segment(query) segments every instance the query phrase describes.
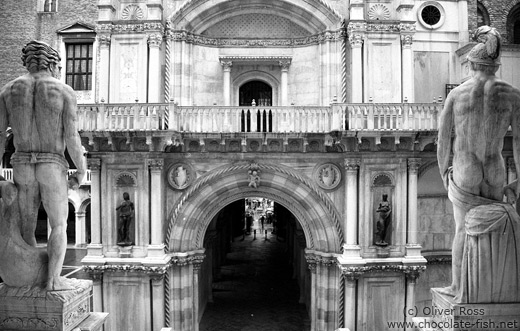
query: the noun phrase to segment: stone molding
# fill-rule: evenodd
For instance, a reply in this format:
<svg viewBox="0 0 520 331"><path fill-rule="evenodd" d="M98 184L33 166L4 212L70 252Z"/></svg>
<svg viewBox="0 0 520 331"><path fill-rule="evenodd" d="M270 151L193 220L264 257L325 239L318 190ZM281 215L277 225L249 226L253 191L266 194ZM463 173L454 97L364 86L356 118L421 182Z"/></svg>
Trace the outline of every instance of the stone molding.
<svg viewBox="0 0 520 331"><path fill-rule="evenodd" d="M165 33L168 40L181 42L185 42L198 45L214 47L298 47L319 44L321 44L327 41L340 41L346 37L346 32L344 28L333 31L328 30L318 34L306 37L296 38L285 38L279 39L275 38L271 39L242 39L220 38L213 38L191 33L185 30L172 30L167 28Z"/></svg>
<svg viewBox="0 0 520 331"><path fill-rule="evenodd" d="M95 29L96 33L103 33L120 34L131 33L154 32L160 32L161 34L164 30L164 25L159 22L148 22L144 23L134 23L114 24L110 23L106 24L100 24L96 25Z"/></svg>
<svg viewBox="0 0 520 331"><path fill-rule="evenodd" d="M121 272L140 273L154 275L161 275L166 273L169 267L170 266L155 267L151 266L135 265L123 264L125 265L112 265L107 264L103 265L87 265L83 266L83 271L89 274L93 279L95 275L101 274L105 272Z"/></svg>
<svg viewBox="0 0 520 331"><path fill-rule="evenodd" d="M339 267L343 276L347 278L348 280L353 281L364 275L369 273L384 272L400 272L416 280L420 273L426 270L426 265L382 265L360 266L344 266L338 263L338 267Z"/></svg>

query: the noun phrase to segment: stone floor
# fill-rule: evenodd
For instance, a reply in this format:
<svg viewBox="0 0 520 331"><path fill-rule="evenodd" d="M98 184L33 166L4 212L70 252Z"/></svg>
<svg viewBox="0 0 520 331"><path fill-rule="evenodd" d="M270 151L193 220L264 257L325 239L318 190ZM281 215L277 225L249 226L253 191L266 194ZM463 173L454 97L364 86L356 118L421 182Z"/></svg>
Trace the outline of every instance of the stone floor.
<svg viewBox="0 0 520 331"><path fill-rule="evenodd" d="M200 324L200 331L214 331L218 330L229 331L305 331L310 330L310 322L305 305L298 304L299 290L296 281L291 278L291 272L285 250L286 244L277 240L276 235L269 233L266 241L258 230L257 240L253 240L253 235L249 235L242 241L242 237L238 237L232 245L232 250L227 256L227 261L221 268L221 278L214 281L213 290L213 303L208 303L207 307Z"/></svg>

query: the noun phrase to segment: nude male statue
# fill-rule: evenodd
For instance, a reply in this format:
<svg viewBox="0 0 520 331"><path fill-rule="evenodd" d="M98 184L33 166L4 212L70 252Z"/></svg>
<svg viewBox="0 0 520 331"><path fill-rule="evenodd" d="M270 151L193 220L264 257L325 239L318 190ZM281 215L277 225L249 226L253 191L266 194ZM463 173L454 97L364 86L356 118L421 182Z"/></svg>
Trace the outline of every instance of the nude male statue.
<svg viewBox="0 0 520 331"><path fill-rule="evenodd" d="M18 189L22 237L30 246L36 246L35 231L38 210L41 201L47 213L51 229L47 250L49 258L47 286L47 290L67 290L73 288L60 276L66 251L66 232L68 211L67 186L67 174L68 164L64 156L65 147L77 168L76 176L79 183L83 183L86 172L86 161L77 128L76 99L73 89L59 80L60 60L59 54L47 44L39 41L31 41L23 49L22 61L29 73L10 82L0 91L0 160L4 153L5 133L8 126L12 128L14 139L15 152L11 159L14 181Z"/></svg>
<svg viewBox="0 0 520 331"><path fill-rule="evenodd" d="M465 239L465 217L470 207L465 201L458 200L452 192L454 186L471 196L477 196L496 201L502 201L506 174L502 152L504 137L509 127L512 127L514 159L520 177L520 91L494 76L499 67L500 36L494 28L484 26L479 28L475 34L478 43L470 52L468 56L472 77L449 93L439 120L438 145L437 156L441 175L445 186L450 192L449 198L453 203L456 230L452 248L452 285L442 291L446 294L456 296L461 286L461 268ZM450 153L453 146L453 168L449 167ZM453 127L455 134L453 144L451 143ZM520 187L519 182L516 193Z"/></svg>

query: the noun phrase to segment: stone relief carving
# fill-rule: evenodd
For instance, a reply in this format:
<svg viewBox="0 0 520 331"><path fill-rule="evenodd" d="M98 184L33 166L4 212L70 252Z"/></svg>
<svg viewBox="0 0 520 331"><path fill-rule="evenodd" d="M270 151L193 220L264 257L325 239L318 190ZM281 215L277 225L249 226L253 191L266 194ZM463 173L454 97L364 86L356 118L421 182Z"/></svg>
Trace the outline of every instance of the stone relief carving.
<svg viewBox="0 0 520 331"><path fill-rule="evenodd" d="M340 168L334 164L330 163L328 163L317 166L314 171L314 179L317 184L323 189L330 190L334 189L338 186L341 181L342 176Z"/></svg>
<svg viewBox="0 0 520 331"><path fill-rule="evenodd" d="M258 166L256 163L252 163L249 168L248 173L249 178L249 182L248 186L254 188L258 188L260 184L260 171Z"/></svg>
<svg viewBox="0 0 520 331"><path fill-rule="evenodd" d="M390 18L390 11L385 5L381 4L376 4L372 6L371 6L369 10L368 11L368 18L371 20L386 20Z"/></svg>
<svg viewBox="0 0 520 331"><path fill-rule="evenodd" d="M144 14L142 9L139 6L135 5L128 5L122 10L121 17L124 20L140 20L144 18Z"/></svg>
<svg viewBox="0 0 520 331"><path fill-rule="evenodd" d="M177 163L172 165L169 170L167 174L168 182L173 189L181 190L187 188L194 181L195 177L195 173L191 166L185 163Z"/></svg>

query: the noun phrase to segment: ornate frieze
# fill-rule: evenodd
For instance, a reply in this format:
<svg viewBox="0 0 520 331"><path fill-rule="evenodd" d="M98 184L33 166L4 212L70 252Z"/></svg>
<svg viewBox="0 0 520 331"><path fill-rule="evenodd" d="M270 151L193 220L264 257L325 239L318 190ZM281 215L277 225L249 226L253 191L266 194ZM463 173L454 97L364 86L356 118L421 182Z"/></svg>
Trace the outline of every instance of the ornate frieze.
<svg viewBox="0 0 520 331"><path fill-rule="evenodd" d="M95 29L97 33L102 33L102 32L115 34L126 33L135 33L156 31L162 33L164 30L164 25L159 22L147 22L143 23L138 23L116 24L98 24Z"/></svg>
<svg viewBox="0 0 520 331"><path fill-rule="evenodd" d="M348 279L356 279L363 275L368 273L393 272L400 272L406 275L413 275L416 279L420 273L427 269L425 265L382 265L360 266L345 266L339 265L342 275Z"/></svg>
<svg viewBox="0 0 520 331"><path fill-rule="evenodd" d="M89 275L99 277L97 276L105 272L130 272L135 273L154 274L164 274L168 271L168 266L163 266L159 267L138 265L106 265L87 265L83 266L83 271L89 274Z"/></svg>
<svg viewBox="0 0 520 331"><path fill-rule="evenodd" d="M194 34L184 30L171 30L167 28L166 33L166 37L173 41L183 41L189 43L206 46L219 47L297 47L323 43L327 41L338 41L343 39L346 35L344 27L334 31L327 31L314 35L300 38L264 39L243 39L221 38L213 38L201 35Z"/></svg>
<svg viewBox="0 0 520 331"><path fill-rule="evenodd" d="M7 316L7 317L0 319L0 329L5 330L20 330L25 328L29 329L40 330L59 330L60 325L60 321L56 318L50 317L46 318L24 317L13 317Z"/></svg>
<svg viewBox="0 0 520 331"><path fill-rule="evenodd" d="M170 259L170 264L176 266L184 266L189 264L193 264L195 268L198 268L203 261L205 257L205 254L201 253L197 253L190 255L191 254L173 255L171 261Z"/></svg>

